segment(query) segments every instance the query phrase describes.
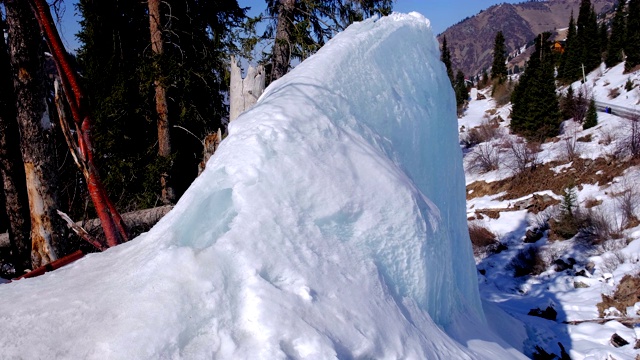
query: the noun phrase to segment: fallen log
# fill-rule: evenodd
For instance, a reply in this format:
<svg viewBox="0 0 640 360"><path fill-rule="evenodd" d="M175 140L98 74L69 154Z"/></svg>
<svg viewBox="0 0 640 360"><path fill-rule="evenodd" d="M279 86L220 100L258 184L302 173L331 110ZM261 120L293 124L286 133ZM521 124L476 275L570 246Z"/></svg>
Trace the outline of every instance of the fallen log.
<svg viewBox="0 0 640 360"><path fill-rule="evenodd" d="M123 219L129 229L140 228L149 228L159 221L162 217L170 211L174 207L171 205L167 205L148 209L140 210L122 214ZM101 224L100 219L91 219L83 222L76 222L77 225L83 228L88 232L93 234L101 232ZM8 233L0 234L0 248L10 246Z"/></svg>
<svg viewBox="0 0 640 360"><path fill-rule="evenodd" d="M13 281L18 280L25 278L30 278L38 276L50 271L52 271L62 267L83 257L85 254L81 250L77 250L77 251L73 253L53 261L45 265L35 269L19 277L12 279Z"/></svg>

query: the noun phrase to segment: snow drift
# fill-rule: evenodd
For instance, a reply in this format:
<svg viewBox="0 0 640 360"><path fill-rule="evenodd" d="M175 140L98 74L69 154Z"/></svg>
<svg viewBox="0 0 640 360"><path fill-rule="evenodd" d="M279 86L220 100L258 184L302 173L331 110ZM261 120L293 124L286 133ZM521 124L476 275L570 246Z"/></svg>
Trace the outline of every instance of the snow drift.
<svg viewBox="0 0 640 360"><path fill-rule="evenodd" d="M466 227L464 178L457 138L454 96L427 20L418 14L396 15L353 25L267 90L256 106L232 123L228 137L177 206L153 230L126 244L85 258L61 270L39 277L0 286L0 351L2 358L193 359L457 358L511 358L516 357L488 339L477 287L475 269Z"/></svg>

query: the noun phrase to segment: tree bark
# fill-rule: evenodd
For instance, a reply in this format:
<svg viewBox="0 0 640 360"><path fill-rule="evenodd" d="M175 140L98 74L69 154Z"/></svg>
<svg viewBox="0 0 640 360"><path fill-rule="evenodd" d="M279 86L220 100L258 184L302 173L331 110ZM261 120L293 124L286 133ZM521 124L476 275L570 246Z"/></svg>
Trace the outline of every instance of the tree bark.
<svg viewBox="0 0 640 360"><path fill-rule="evenodd" d="M291 35L292 17L295 6L295 0L278 0L278 6L276 32L275 41L273 47L273 58L272 81L274 81L285 75L289 69L291 57L291 43L292 45Z"/></svg>
<svg viewBox="0 0 640 360"><path fill-rule="evenodd" d="M46 102L46 93L41 41L38 25L27 3L20 0L6 0L5 5L8 27L10 55L13 72L14 89L16 96L16 106L22 156L25 171L31 223L31 262L34 268L41 266L57 259L57 252L64 252L66 229L56 213L57 205L57 168L52 154L55 154L53 128L49 119Z"/></svg>
<svg viewBox="0 0 640 360"><path fill-rule="evenodd" d="M82 169L87 185L88 191L104 230L108 246L114 246L128 240L128 234L121 216L108 196L100 178L93 156L92 133L92 122L78 76L72 68L67 54L53 21L48 4L45 0L28 0L52 55L65 92L71 113L75 124L77 147L70 150L79 154L81 158Z"/></svg>
<svg viewBox="0 0 640 360"><path fill-rule="evenodd" d="M0 98L0 175L5 197L5 206L9 224L8 231L12 255L12 262L17 273L21 273L26 269L31 268L31 260L30 225L27 193L24 170L19 144L20 135L17 127L14 92L11 75L11 65L3 37L0 41L0 93L4 94Z"/></svg>
<svg viewBox="0 0 640 360"><path fill-rule="evenodd" d="M166 160L164 164L170 164L171 150L170 125L168 113L167 94L166 88L162 78L162 69L160 65L160 61L164 53L164 49L160 21L160 0L148 0L150 30L152 50L155 56L156 79L154 80L156 109L157 114L158 148L158 155ZM161 174L161 198L164 204L170 204L175 202L175 192L171 184L170 167Z"/></svg>

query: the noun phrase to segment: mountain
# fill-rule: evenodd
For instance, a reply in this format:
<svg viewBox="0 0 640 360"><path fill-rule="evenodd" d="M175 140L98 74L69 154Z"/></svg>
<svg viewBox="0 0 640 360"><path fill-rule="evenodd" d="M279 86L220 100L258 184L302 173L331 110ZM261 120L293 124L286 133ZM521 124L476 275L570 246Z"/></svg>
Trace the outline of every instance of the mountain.
<svg viewBox="0 0 640 360"><path fill-rule="evenodd" d="M452 63L454 71L459 69L468 75L475 75L490 67L493 57L492 53L495 36L498 31L502 31L505 38L505 43L508 53L532 40L541 32L567 28L572 10L575 18L577 18L580 0L550 0L548 1L533 1L516 4L505 3L493 6L472 17L468 18L449 28L437 37L442 43L442 37L446 36L449 49L452 56ZM615 0L592 0L592 5L599 14L610 11L614 7Z"/></svg>

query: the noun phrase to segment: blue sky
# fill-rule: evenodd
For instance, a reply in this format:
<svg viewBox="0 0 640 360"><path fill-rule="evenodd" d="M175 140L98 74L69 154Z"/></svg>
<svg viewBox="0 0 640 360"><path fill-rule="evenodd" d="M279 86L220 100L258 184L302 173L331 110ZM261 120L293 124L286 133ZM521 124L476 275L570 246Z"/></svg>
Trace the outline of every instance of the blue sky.
<svg viewBox="0 0 640 360"><path fill-rule="evenodd" d="M466 17L474 15L480 11L498 3L508 2L513 3L523 1L504 0L401 0L397 0L394 6L394 11L403 12L417 11L421 13L431 20L432 27L435 34L439 34L448 27L456 23ZM75 15L74 0L66 0L66 10L62 21L59 25L65 45L70 49L74 49L79 46L75 38L75 34L79 31L78 19ZM264 0L238 0L239 5L243 7L251 7L250 15L254 15L259 13L264 10L266 6Z"/></svg>

